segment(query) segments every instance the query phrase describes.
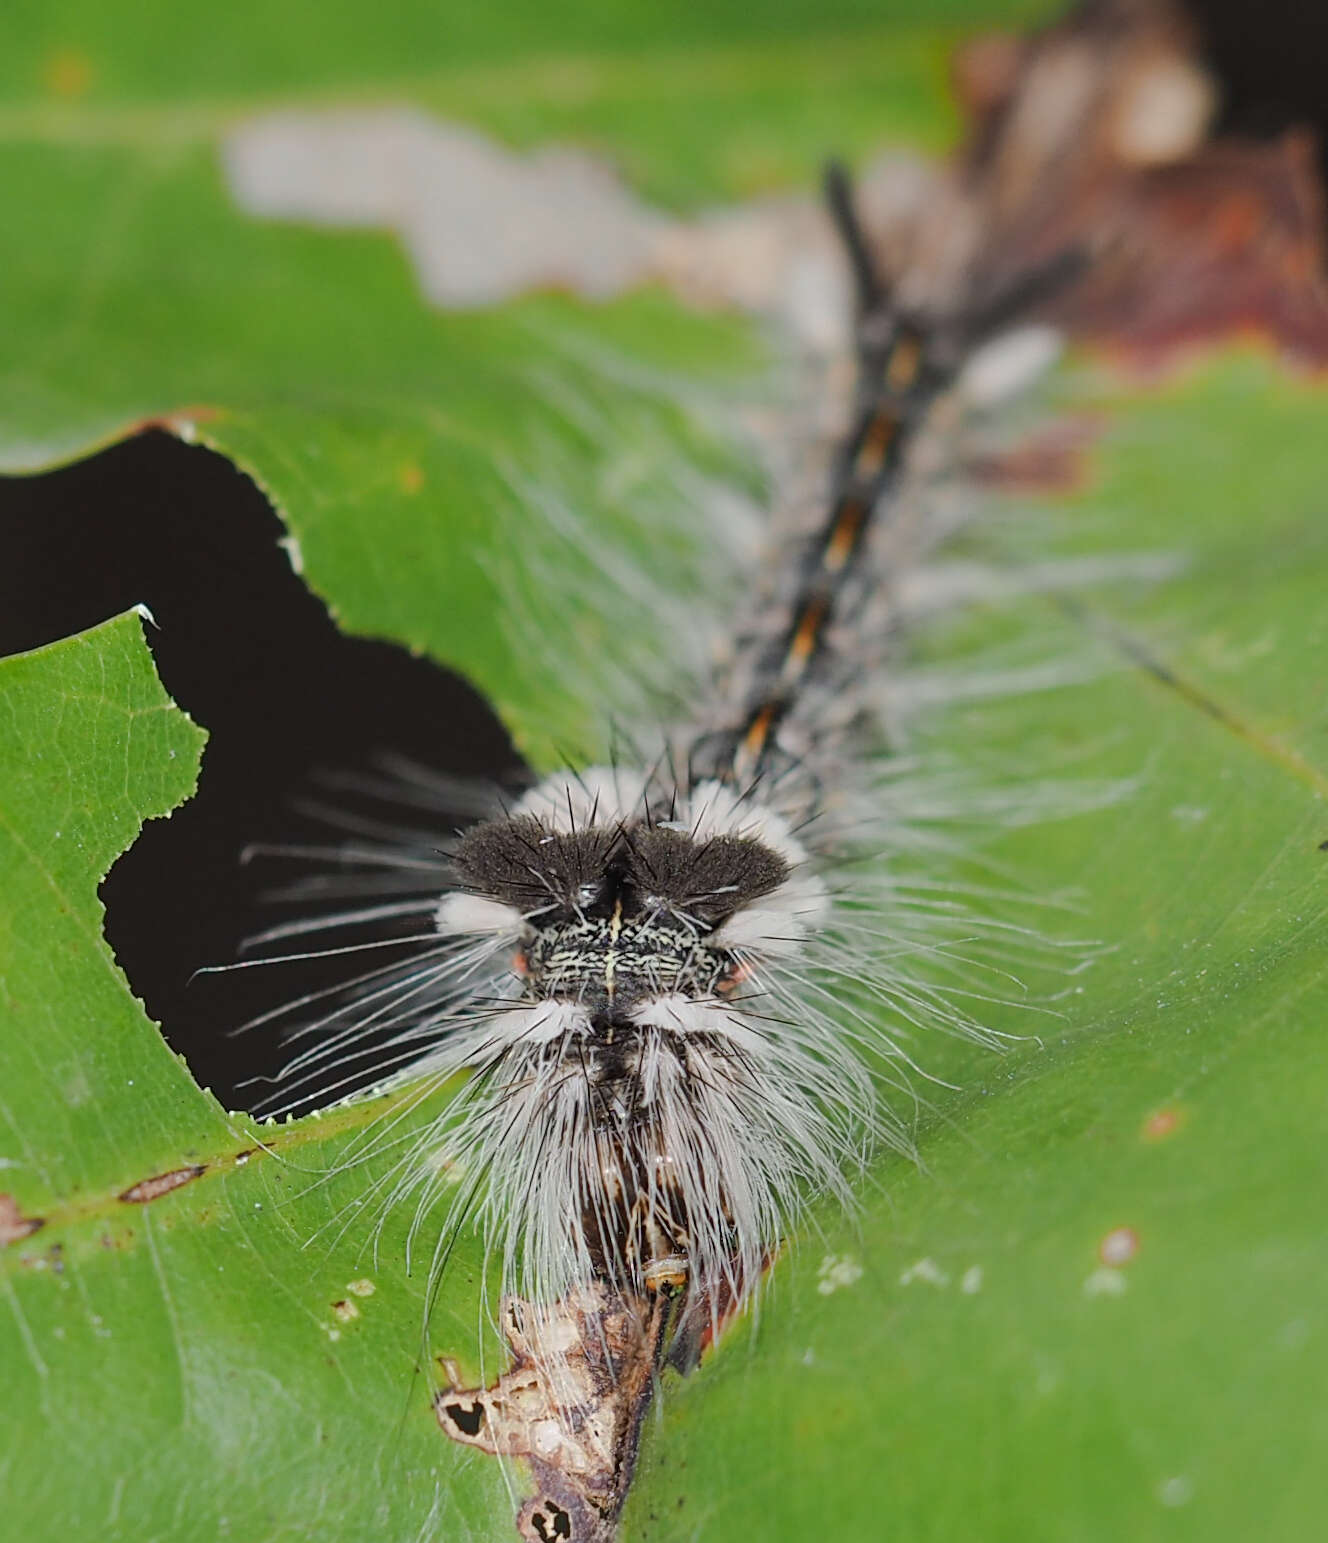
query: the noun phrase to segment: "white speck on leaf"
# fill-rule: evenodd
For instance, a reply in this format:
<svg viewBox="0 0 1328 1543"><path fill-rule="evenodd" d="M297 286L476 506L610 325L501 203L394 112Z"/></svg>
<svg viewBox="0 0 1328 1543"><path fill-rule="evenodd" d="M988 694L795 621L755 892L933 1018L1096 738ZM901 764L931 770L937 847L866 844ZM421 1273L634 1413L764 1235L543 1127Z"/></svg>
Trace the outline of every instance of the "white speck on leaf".
<svg viewBox="0 0 1328 1543"><path fill-rule="evenodd" d="M1127 1290L1126 1276L1118 1269L1103 1267L1093 1271L1083 1282L1083 1294L1088 1297L1109 1296L1119 1296Z"/></svg>
<svg viewBox="0 0 1328 1543"><path fill-rule="evenodd" d="M69 1108L80 1108L92 1095L92 1089L84 1070L80 1067L68 1080L64 1087L64 1099Z"/></svg>
<svg viewBox="0 0 1328 1543"><path fill-rule="evenodd" d="M863 1271L861 1264L850 1255L827 1255L823 1259L819 1268L817 1289L820 1294L829 1295L838 1289L851 1286L861 1278Z"/></svg>
<svg viewBox="0 0 1328 1543"><path fill-rule="evenodd" d="M1183 1506L1193 1497L1193 1483L1186 1475L1176 1475L1166 1479L1158 1486L1158 1497L1162 1504L1173 1508Z"/></svg>
<svg viewBox="0 0 1328 1543"><path fill-rule="evenodd" d="M1183 824L1197 824L1206 820L1209 814L1209 809L1202 807L1182 804L1174 806L1170 812L1172 819Z"/></svg>
<svg viewBox="0 0 1328 1543"><path fill-rule="evenodd" d="M949 1287L951 1276L929 1257L922 1257L900 1274L899 1281L900 1285L908 1285L918 1281L941 1288Z"/></svg>
<svg viewBox="0 0 1328 1543"><path fill-rule="evenodd" d="M1304 1317L1291 1320L1282 1329L1278 1335L1278 1343L1282 1349L1299 1350L1310 1338L1310 1325Z"/></svg>

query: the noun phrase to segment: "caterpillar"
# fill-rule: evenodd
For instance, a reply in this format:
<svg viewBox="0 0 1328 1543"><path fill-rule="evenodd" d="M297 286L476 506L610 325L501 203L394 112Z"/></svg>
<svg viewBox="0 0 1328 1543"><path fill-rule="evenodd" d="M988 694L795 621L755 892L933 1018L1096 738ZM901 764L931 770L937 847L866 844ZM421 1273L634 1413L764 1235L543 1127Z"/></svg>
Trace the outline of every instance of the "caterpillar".
<svg viewBox="0 0 1328 1543"><path fill-rule="evenodd" d="M874 206L834 169L825 185L852 317L848 348L807 371L797 409L775 432L795 446L753 561L665 606L538 477L517 483L516 539L529 559L543 517L595 568L603 596L566 598L611 616L618 596L664 611L673 630L657 660L670 710L642 717L619 688L642 658L643 626L610 643L592 703L605 730L597 758L479 796L455 839L438 817L458 791L407 765L360 791L424 812L423 829L349 824L361 840L328 851L336 876L295 896L353 898L353 908L269 931L263 941L402 922L412 954L279 1010L304 1036L276 1100L290 1108L335 1077L453 1093L425 1130L371 1138L401 1149L375 1195L381 1209L415 1206L411 1248L424 1248L436 1284L460 1233L473 1226L500 1269L510 1368L487 1386L471 1387L450 1359L432 1409L449 1439L528 1463L535 1490L515 1518L525 1539L609 1540L633 1476L642 1419L663 1365L687 1366L736 1309L755 1305L772 1256L814 1226L821 1204L851 1205L872 1153L911 1146L900 1103L918 1099L913 1031L936 1029L999 1045L983 996L1028 940L1006 902L973 915L935 874L934 825L957 811L996 824L1011 816L970 780L955 794L931 762L910 770L895 717L911 619L930 555L966 517L943 482L963 461L966 412L1016 389L1049 358L1048 334L1007 332L1043 310L1098 337L1178 336L1248 303L1217 250L1192 237L1191 197L1221 212L1225 171L1202 157L1216 98L1185 19L1170 8L1103 0L1024 42L978 46L956 68L972 131L955 161ZM1109 565L1084 559L1079 573L1049 562L1012 589L1106 579ZM536 628L526 640L535 672L575 680L576 660L550 659ZM713 611L719 646L697 677L686 668ZM1030 681L1060 685L1077 672L1060 657L1027 672ZM1032 817L1059 812L1042 784L1020 790ZM1163 578L1175 560L1145 560L1115 577ZM671 248L669 258L702 297L707 279ZM1129 790L1083 786L1080 807ZM730 283L723 298L747 297L759 286ZM1196 278L1173 261L1182 238Z"/></svg>
<svg viewBox="0 0 1328 1543"><path fill-rule="evenodd" d="M882 1143L908 1149L908 1133L881 1095L882 1083L909 1088L910 1056L882 1018L997 1041L925 967L954 941L953 906L915 895L892 869L867 892L849 868L865 821L878 845L907 841L907 822L867 770L879 680L899 637L901 584L944 530L925 496L929 472L944 453L961 387L997 335L1080 264L1073 250L934 307L906 303L881 275L844 170L831 166L825 192L855 290L854 370L842 427L817 498L803 498L771 532L708 683L682 694L692 709L645 746L636 739L600 764L569 768L473 803L478 818L453 838L381 831L331 856L363 874L350 892L388 898L266 932L261 941L391 920L418 925L403 941L416 951L338 988L324 1012L309 997L268 1016L299 1016L309 1047L292 1060L278 1106L296 1106L302 1085L367 1052L382 1085L457 1086L445 1110L393 1170L384 1204L416 1203L415 1241L443 1202L431 1263L436 1280L461 1229L474 1225L503 1264L504 1326L517 1364L493 1389L461 1390L455 1369L435 1407L454 1439L532 1460L540 1492L517 1517L525 1537L608 1538L629 1482L642 1410L665 1358L682 1365L755 1290L779 1245L826 1196L851 1205L854 1178ZM401 766L384 794L427 808L444 798L431 778Z"/></svg>

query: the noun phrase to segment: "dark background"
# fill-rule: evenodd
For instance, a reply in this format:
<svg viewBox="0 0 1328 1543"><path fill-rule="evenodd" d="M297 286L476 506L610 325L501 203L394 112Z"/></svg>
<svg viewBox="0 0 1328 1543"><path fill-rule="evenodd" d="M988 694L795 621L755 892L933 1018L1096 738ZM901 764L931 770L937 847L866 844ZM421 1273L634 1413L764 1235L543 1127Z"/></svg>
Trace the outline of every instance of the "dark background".
<svg viewBox="0 0 1328 1543"><path fill-rule="evenodd" d="M501 724L483 700L460 678L393 644L343 635L292 568L279 541L285 530L256 486L222 457L154 430L43 477L0 479L0 653L23 651L74 633L143 602L157 621L145 629L164 688L209 733L197 795L165 820L152 820L102 884L108 939L135 992L201 1081L232 1108L259 1104L270 1087L237 1085L276 1070L288 1056L273 1029L227 1034L253 1016L348 974L345 962L254 968L190 979L196 967L235 960L242 937L289 917L262 896L306 871L298 862L239 858L251 843L332 842L341 836L298 810L321 770L369 768L375 752L392 750L451 773L492 779L512 772L516 758Z"/></svg>

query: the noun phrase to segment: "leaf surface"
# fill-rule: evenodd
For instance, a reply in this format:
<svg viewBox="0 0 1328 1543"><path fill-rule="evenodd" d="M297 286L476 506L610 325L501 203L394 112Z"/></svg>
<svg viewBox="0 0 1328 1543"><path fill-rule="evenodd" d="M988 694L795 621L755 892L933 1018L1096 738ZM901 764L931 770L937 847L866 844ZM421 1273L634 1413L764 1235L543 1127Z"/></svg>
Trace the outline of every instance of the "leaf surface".
<svg viewBox="0 0 1328 1543"><path fill-rule="evenodd" d="M1325 874L1325 623L1315 595L1328 567L1319 385L1286 381L1265 356L1244 354L1210 364L1172 387L1098 398L1113 409L1092 488L1051 506L1069 549L1172 550L1188 560L1182 575L1149 591L1098 595L1062 627L1061 648L1073 655L1088 627L1107 637L1119 663L1090 684L946 713L933 744L947 756L1044 769L1091 750L1093 771L1140 779L1130 797L1090 814L1008 834L995 849L1047 895L1071 898L1078 936L1109 940L1113 949L1067 979L1049 1026L992 1005L983 1016L995 1026L1041 1036L997 1061L963 1049L926 1057L963 1090L935 1097L918 1136L926 1172L886 1163L859 1219L805 1239L775 1269L771 1303L667 1400L650 1467L628 1514L632 1538L862 1536L886 1524L908 1539L1305 1537L1322 1526L1323 1494L1308 1455L1324 1437L1325 1319L1318 1284L1328 1260L1318 1195L1328 1094ZM996 646L1012 623L972 618L967 642Z"/></svg>
<svg viewBox="0 0 1328 1543"><path fill-rule="evenodd" d="M1325 1236L1317 1214L1328 1062L1323 1046L1324 590L1328 575L1321 389L1248 350L1208 359L1175 384L1145 389L1071 368L1059 399L1105 416L1091 486L1040 509L1036 551L1178 554L1185 570L1166 584L1093 590L1068 614L1046 599L975 613L924 640L931 663L956 665L1036 634L1041 649L1099 661L1086 684L949 708L928 729L927 749L955 761L1136 780L1132 796L1071 819L1009 830L985 856L1069 906L1063 931L1113 946L1073 977L1013 953L1034 1000L1062 990L1054 1018L990 1005L992 1026L1029 1038L1000 1059L960 1046L919 1046L923 1063L957 1085L930 1089L917 1133L926 1171L883 1161L859 1217L789 1244L753 1327L737 1326L690 1380L667 1380L624 1529L627 1538L854 1537L1311 1537L1324 1505L1306 1454L1323 1440ZM0 457L9 469L46 467L158 419L192 429L256 476L298 538L308 579L350 630L398 639L475 679L536 758L595 741L603 726L578 685L528 668L530 635L554 658L594 659L614 641L594 614L540 603L540 572L523 570L513 472L555 476L586 522L668 569L668 533L620 522L620 506L685 463L732 473L700 398L676 401L680 379L730 395L768 361L750 327L646 293L597 307L545 295L464 317L427 311L390 237L256 222L235 210L217 166L220 139L247 112L298 102L401 101L484 127L519 147L568 138L608 152L646 195L677 209L807 182L827 147L862 153L883 139L939 147L954 128L941 86L949 30L1041 9L955 0L915 26L907 6L778 6L754 29L741 7L456 9L440 35L436 8L394 0L365 28L361 8L283 3L209 17L164 4L129 26L118 7L30 8L0 66L0 189L10 210L0 244L11 302L0 379ZM157 685L136 617L123 617L37 654L0 661L0 1125L4 1403L7 1514L27 1538L508 1538L512 1507L498 1467L439 1438L418 1373L424 1282L402 1266L409 1215L389 1214L375 1261L366 1191L391 1158L346 1163L399 1113L403 1132L432 1111L365 1105L273 1130L227 1114L195 1086L128 991L102 938L96 885L143 819L166 816L193 788L202 738ZM480 1258L464 1244L433 1322L431 1343L479 1374ZM531 605L524 633L500 619L516 583Z"/></svg>

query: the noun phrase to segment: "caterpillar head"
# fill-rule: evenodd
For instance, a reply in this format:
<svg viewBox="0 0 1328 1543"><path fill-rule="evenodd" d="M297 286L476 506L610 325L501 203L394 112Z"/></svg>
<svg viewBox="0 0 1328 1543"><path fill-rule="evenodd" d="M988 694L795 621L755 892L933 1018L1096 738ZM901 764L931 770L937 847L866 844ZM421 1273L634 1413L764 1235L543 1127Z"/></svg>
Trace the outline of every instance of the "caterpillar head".
<svg viewBox="0 0 1328 1543"><path fill-rule="evenodd" d="M457 869L469 892L510 908L519 920L518 968L531 1000L578 1004L598 1034L627 1033L636 1015L657 999L681 996L697 1002L731 991L742 969L734 949L726 944L726 924L771 895L789 878L789 866L780 854L751 837L717 834L697 837L687 830L640 821L569 831L553 830L531 814L479 826L463 839L456 855Z"/></svg>
<svg viewBox="0 0 1328 1543"><path fill-rule="evenodd" d="M825 891L779 816L715 782L668 794L667 800L588 798L584 779L536 788L509 817L476 826L462 838L453 858L461 888L438 907L439 929L460 933L489 931L510 937L519 999L486 1025L484 1045L504 1126L568 1163L565 1195L593 1269L638 1290L677 1285L701 1251L715 1274L732 1215L752 1206L740 1145L726 1134L732 1110L761 1098L752 1064L769 1052L769 1026L751 1013L764 964L797 950L826 907Z"/></svg>

